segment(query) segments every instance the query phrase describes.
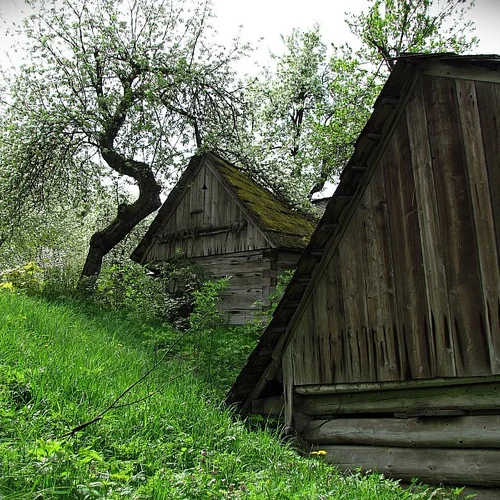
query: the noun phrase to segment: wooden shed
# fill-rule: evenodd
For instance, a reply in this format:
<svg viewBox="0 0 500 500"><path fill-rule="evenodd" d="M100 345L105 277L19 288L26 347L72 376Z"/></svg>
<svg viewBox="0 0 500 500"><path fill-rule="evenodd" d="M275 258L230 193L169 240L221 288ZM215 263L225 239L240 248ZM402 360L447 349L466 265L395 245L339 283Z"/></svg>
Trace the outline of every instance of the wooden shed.
<svg viewBox="0 0 500 500"><path fill-rule="evenodd" d="M283 414L288 425L295 430L304 449L323 449L327 460L348 471L360 467L407 480L415 476L426 482L500 486L500 56L458 56L443 54L401 57L376 102L372 115L357 141L355 151L271 321L228 396L227 403L236 405L242 413Z"/></svg>
<svg viewBox="0 0 500 500"><path fill-rule="evenodd" d="M146 234L132 255L132 259L142 264L153 264L170 258L178 251L182 251L185 256L202 265L208 277L215 279L227 276L231 277L228 287L223 294L221 308L232 324L242 324L255 317L255 313L268 305L269 294L275 289L277 278L284 270L294 269L318 221L292 210L238 169L213 153L207 153L192 158L187 168L161 208Z"/></svg>

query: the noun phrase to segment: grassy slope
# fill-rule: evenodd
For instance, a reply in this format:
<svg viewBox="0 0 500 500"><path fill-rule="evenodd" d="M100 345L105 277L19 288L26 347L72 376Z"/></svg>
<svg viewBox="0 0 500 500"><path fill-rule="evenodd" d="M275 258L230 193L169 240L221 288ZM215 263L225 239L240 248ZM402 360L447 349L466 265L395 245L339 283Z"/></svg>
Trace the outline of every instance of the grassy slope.
<svg viewBox="0 0 500 500"><path fill-rule="evenodd" d="M144 328L114 314L102 312L93 314L81 306L68 303L53 304L5 292L0 294L0 498L138 498L289 498L384 499L417 498L391 482L381 480L379 476L341 476L317 459L300 458L270 432L250 430L205 396L210 392L206 384L187 372L181 357L161 365L144 384L137 387L124 402L138 399L158 390L157 394L139 403L117 409L70 439L60 437L72 427L93 417L153 364L153 354L142 344Z"/></svg>

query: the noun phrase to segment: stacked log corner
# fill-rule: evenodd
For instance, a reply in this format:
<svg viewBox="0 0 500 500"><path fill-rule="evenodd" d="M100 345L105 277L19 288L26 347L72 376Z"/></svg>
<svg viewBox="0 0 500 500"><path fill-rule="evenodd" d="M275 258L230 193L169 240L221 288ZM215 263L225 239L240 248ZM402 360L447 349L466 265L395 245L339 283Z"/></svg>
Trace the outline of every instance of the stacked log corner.
<svg viewBox="0 0 500 500"><path fill-rule="evenodd" d="M294 397L294 413L292 417L302 441L308 443L308 451L326 450L325 460L346 471L354 471L360 467L365 471L377 471L387 476L409 481L416 476L421 482L495 487L500 488L500 408L499 404L500 384L499 380L495 382L463 384L463 385L392 389L331 394L319 394L308 391L306 387L297 387L298 392Z"/></svg>

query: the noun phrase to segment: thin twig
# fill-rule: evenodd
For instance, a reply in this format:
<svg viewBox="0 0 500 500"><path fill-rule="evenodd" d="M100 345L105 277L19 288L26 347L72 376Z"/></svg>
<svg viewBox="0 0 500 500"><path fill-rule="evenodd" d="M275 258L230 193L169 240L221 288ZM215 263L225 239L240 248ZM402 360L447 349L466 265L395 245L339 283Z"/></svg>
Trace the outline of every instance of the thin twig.
<svg viewBox="0 0 500 500"><path fill-rule="evenodd" d="M173 351L173 348L191 331L187 330L180 335L176 339L165 352L163 356L145 373L138 379L115 398L111 404L109 405L96 416L94 418L75 427L68 432L62 435L61 438L70 437L74 436L78 432L95 423L102 419L107 413L114 409L124 406L125 405L117 405L118 402L135 387L143 381L161 364L162 364L169 354Z"/></svg>

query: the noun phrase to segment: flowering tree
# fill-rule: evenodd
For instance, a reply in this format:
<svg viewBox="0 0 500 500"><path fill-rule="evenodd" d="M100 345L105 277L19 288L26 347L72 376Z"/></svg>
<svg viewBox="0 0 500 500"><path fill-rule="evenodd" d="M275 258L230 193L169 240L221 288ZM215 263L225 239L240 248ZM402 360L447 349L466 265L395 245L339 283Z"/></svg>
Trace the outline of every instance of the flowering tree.
<svg viewBox="0 0 500 500"><path fill-rule="evenodd" d="M274 57L274 67L267 70L253 87L252 145L247 146L247 154L251 152L253 161L263 170L260 174L264 181L275 190L285 190L287 196L299 201L321 190L327 180L333 180L351 156L355 141L365 124L380 88L395 64L395 58L406 52L452 51L462 53L471 49L478 41L470 35L474 28L473 23L464 19L474 2L467 0L368 0L368 10L357 15L348 15L347 22L353 33L359 37L362 45L356 52L347 46L328 48L321 38L318 27L303 33L296 30L283 39L284 47L282 54Z"/></svg>
<svg viewBox="0 0 500 500"><path fill-rule="evenodd" d="M162 182L174 174L187 155L202 147L213 147L230 136L243 99L230 65L246 51L236 43L228 50L213 43L210 4L187 0L136 0L125 2L114 0L47 0L40 3L28 0L36 13L26 20L21 31L28 40L28 55L20 71L9 79L3 94L3 112L0 145L1 162L0 181L9 199L2 205L8 219L42 204L55 204L63 197L75 204L113 177L128 179L139 191L136 200L119 202L114 218L91 237L81 283L98 275L105 255L129 234L136 225L159 207Z"/></svg>

